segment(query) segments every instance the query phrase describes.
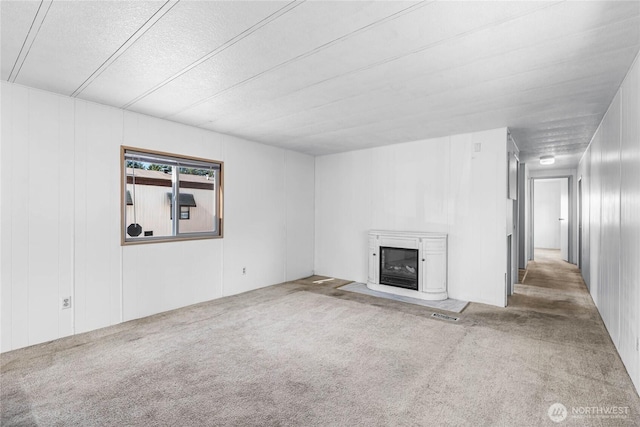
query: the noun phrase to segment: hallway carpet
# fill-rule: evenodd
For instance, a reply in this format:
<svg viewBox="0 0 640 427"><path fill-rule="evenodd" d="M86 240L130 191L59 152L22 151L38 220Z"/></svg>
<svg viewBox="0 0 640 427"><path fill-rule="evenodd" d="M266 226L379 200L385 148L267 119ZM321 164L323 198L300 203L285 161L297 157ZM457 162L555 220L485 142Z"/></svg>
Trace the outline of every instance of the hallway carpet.
<svg viewBox="0 0 640 427"><path fill-rule="evenodd" d="M3 354L1 360L1 426L20 425L63 426L357 426L413 425L528 426L558 425L547 415L552 404L552 416L565 418L561 426L639 425L640 401L574 266L542 258L532 264L525 284L518 285L507 309L471 303L455 323L431 318L434 309L335 289L347 281L315 283L317 276L208 302L99 330ZM587 415L584 408L608 409L615 407L619 417Z"/></svg>

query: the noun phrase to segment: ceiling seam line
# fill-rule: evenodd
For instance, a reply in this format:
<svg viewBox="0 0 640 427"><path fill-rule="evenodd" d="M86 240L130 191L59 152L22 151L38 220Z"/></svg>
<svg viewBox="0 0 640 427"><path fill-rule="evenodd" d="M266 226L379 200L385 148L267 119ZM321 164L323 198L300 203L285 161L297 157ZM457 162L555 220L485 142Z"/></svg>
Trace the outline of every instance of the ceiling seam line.
<svg viewBox="0 0 640 427"><path fill-rule="evenodd" d="M571 58L566 60L558 61L542 66L525 70L515 74L510 74L509 77L518 76L534 71L538 71L548 69L565 63L569 63L573 61ZM431 75L435 75L465 67L467 67L475 62L486 60L499 56L500 55L491 55L463 65L451 67L435 71L420 77L422 79ZM335 100L316 106L310 108L310 110L326 107L328 105L341 102L343 100L352 98L353 97L348 97ZM491 82L505 77L494 77L494 78L480 82L475 82L474 84L465 86L458 87L457 90L467 87L471 87L479 83L484 83ZM306 90L309 86L305 86L305 87L288 93L276 99L291 95L302 90ZM353 70L347 73L355 73L369 70L365 66L357 70ZM203 122L199 122L196 126L199 126L210 123L215 123L215 120L208 120ZM617 52L630 49L633 46L629 46L615 50L612 52ZM290 116L289 114L284 116L279 116L269 120L275 120ZM435 92L429 95L432 96L445 92ZM323 84L326 80L325 81L314 83L314 85ZM349 74L345 74L334 77L335 79ZM507 53L511 53L521 49L516 49ZM592 56L600 56L600 53L597 53ZM376 91L381 90L378 87ZM358 97L362 95L354 95ZM537 44L531 46L538 46ZM600 29L605 27L599 27Z"/></svg>
<svg viewBox="0 0 640 427"><path fill-rule="evenodd" d="M259 21L255 24L244 30L224 43L192 63L172 76L163 81L122 106L120 108L125 109L136 103L183 75L226 50L255 32L274 21L299 6L303 4L306 0L299 1L295 0Z"/></svg>
<svg viewBox="0 0 640 427"><path fill-rule="evenodd" d="M368 70L412 55L431 48L436 44L430 46L426 46L399 56L391 58L353 70L344 73L315 83L312 86L323 84L328 81L341 78L346 76ZM518 48L499 54L486 56L462 65L447 68L436 71L430 74L438 74L449 71L468 66L477 62L488 60L506 54L511 54L529 48L537 47L557 40L559 38L555 38L541 43L535 43L525 48ZM560 64L572 62L572 59L565 59L532 69L518 73L520 74L528 72L532 70L539 70ZM594 31L598 31L607 28L607 24L594 29L574 34L575 36ZM615 50L618 51L630 48L634 46L629 46ZM616 23L628 21L636 18L631 18L616 22ZM311 86L304 86L301 90L305 90ZM446 40L447 42L458 37L454 37ZM602 53L597 53L592 56L598 56ZM483 31L485 28L478 31ZM297 90L290 93L295 93Z"/></svg>
<svg viewBox="0 0 640 427"><path fill-rule="evenodd" d="M17 76L20 72L30 52L31 48L32 48L45 20L52 5L53 4L53 0L51 0L48 7L36 32L30 45L18 70L14 79L14 82L17 77Z"/></svg>
<svg viewBox="0 0 640 427"><path fill-rule="evenodd" d="M558 141L556 142L552 142L538 145L534 147L526 148L520 151L524 153L528 153L540 149L547 149L556 148L569 149L587 144L584 142L577 142L565 143L562 141Z"/></svg>
<svg viewBox="0 0 640 427"><path fill-rule="evenodd" d="M342 133L360 128L364 128L367 127L373 123L381 123L393 121L397 120L397 118L380 121L368 122L352 126L343 127L336 130L331 131L331 133ZM315 136L322 135L327 135L327 132L320 131L316 131L311 133L308 133L301 138L311 138ZM493 113L505 110L520 108L519 106L515 106L502 109L497 108L486 110L487 113ZM422 116L419 114L415 114L408 116L403 116L403 118L414 119ZM295 138L283 138L282 141L286 142L292 140L298 140L302 137L299 136ZM467 117L475 113L466 113L454 117L458 118L462 118ZM308 127L309 125L296 128L297 129ZM310 126L316 126L314 124Z"/></svg>
<svg viewBox="0 0 640 427"><path fill-rule="evenodd" d="M565 149L553 147L541 147L540 149L523 151L521 153L522 158L527 158L536 157L542 154L566 155L579 154L585 149L589 142L584 143L570 148Z"/></svg>
<svg viewBox="0 0 640 427"><path fill-rule="evenodd" d="M564 133L556 135L552 135L536 137L531 137L527 138L528 141L535 142L539 142L548 140L549 138L556 137L563 137L568 136L575 135L575 133L567 132ZM573 137L572 139L576 140L580 138ZM586 133L583 130L582 134ZM577 125L580 126L582 125Z"/></svg>
<svg viewBox="0 0 640 427"><path fill-rule="evenodd" d="M44 22L54 0L50 0L47 9L44 14L36 31L32 38L28 48L23 57L19 67L15 75L11 81L13 83L17 78L26 60ZM44 0L43 0L38 8L38 10L30 28L22 48L21 48L20 53L21 55L26 42L31 34L32 28L33 25L40 14L41 7L44 3ZM18 63L20 56L19 55L14 66Z"/></svg>
<svg viewBox="0 0 640 427"><path fill-rule="evenodd" d="M168 0L146 21L123 43L77 88L69 95L72 97L76 97L81 93L94 81L112 64L133 45L163 17L182 0Z"/></svg>
<svg viewBox="0 0 640 427"><path fill-rule="evenodd" d="M366 125L359 125L357 126L352 126L345 128L341 128L340 131L343 131L349 129L365 126ZM486 112L492 112L501 111L501 108L492 108ZM521 108L518 106L510 106L512 107L503 108L503 110L512 110L516 108ZM589 114L579 117L593 117L599 115L596 113ZM302 129L307 128L311 125L303 125L305 126L300 126L292 129ZM409 116L402 116L406 118L418 117L421 114L416 114ZM470 115L467 113L458 116L463 117ZM521 92L527 92L526 90ZM499 100L501 98L495 98ZM314 135L313 133L309 135Z"/></svg>
<svg viewBox="0 0 640 427"><path fill-rule="evenodd" d="M359 28L353 31L321 45L311 50L296 56L248 78L242 81L236 83L210 96L188 106L174 113L162 117L167 118L178 114L216 97L230 90L234 89L260 77L277 69L313 55L325 49L356 35L360 33L398 18L415 10L426 6L435 2L433 1L429 2L423 2L406 8L385 17L379 20Z"/></svg>
<svg viewBox="0 0 640 427"><path fill-rule="evenodd" d="M44 0L41 0L37 10L33 18L32 22L18 54L16 58L13 66L9 75L8 80L10 82L14 82L17 75L12 80L12 76L16 66L19 61L25 46L28 40L41 8Z"/></svg>
<svg viewBox="0 0 640 427"><path fill-rule="evenodd" d="M528 69L514 74L510 74L509 77L520 76L524 75L533 71L539 71L552 68L562 64L571 62L571 60L565 60L563 61L559 61L552 64ZM489 79L462 86L460 86L455 89L458 90L469 88L482 84L490 83L505 78L503 77L493 77ZM419 96L419 98L426 98L439 95L446 93L442 91L437 91L424 96ZM633 48L628 46L622 48L608 51L608 54L611 54L626 50ZM533 91L539 89L539 87L521 90L516 93L524 93ZM548 87L558 86L567 82L554 82ZM593 78L593 75L579 78L578 81L588 80L588 79ZM598 53L588 57L586 59L592 58L592 56L597 57L602 55ZM312 107L311 109L321 108L325 106L323 105L316 107ZM590 86L589 93L593 93L593 87ZM330 103L340 102L342 100L337 100ZM208 123L213 123L213 121L206 122L201 123L203 124ZM454 67L447 70L450 70L461 67ZM593 114L588 114L585 116L590 116ZM570 80L575 81L575 78Z"/></svg>
<svg viewBox="0 0 640 427"><path fill-rule="evenodd" d="M538 91L540 87L534 87L507 94L502 97L497 97L489 98L494 101L502 99L506 96L513 96L514 93L520 94ZM421 96L418 98L427 98L444 94L445 92L440 91L432 93L426 96ZM586 76L588 77L583 77L577 80L581 81L588 80L594 76ZM479 83L484 83L491 82L495 80L499 80L500 78L490 79ZM558 86L564 83L562 82L558 82L554 83L548 87ZM621 50L629 49L628 46L627 48L617 49L611 52L615 53ZM588 114L579 117L592 117L595 113L593 114ZM526 74L531 70L528 70L520 73L514 75ZM212 122L210 121L208 122L204 122L198 125L198 126L206 124ZM472 87L475 85L469 85L461 87L464 88ZM593 86L590 87L589 93L593 93ZM311 109L323 108L325 106L322 105ZM543 69L547 67L542 67L539 69ZM404 101L398 103L401 105ZM492 111L498 111L496 110L489 110ZM483 100L484 103L487 100Z"/></svg>
<svg viewBox="0 0 640 427"><path fill-rule="evenodd" d="M322 84L327 81L342 77L394 61L401 58L412 55L421 51L429 49L446 42L493 27L495 25L501 25L507 22L512 21L562 3L563 2L557 2L522 13L513 15L502 20L489 24L484 25L476 29L458 34L449 38L443 39L402 55L398 55L365 67L323 80L312 85ZM174 113L161 117L166 119L174 116L208 101L228 91L236 88L250 81L259 77L272 70L285 64L285 62L243 81L239 82L208 97L202 99ZM311 54L308 52L302 55Z"/></svg>
<svg viewBox="0 0 640 427"><path fill-rule="evenodd" d="M597 116L600 114L587 114L575 116L573 118L577 120L578 119L586 119L590 117ZM548 128L548 129L543 132L555 132L555 130L553 130L557 128ZM545 123L551 124L555 122L553 121L548 121L546 122L542 122ZM519 131L522 137L526 135L522 135L522 131Z"/></svg>
<svg viewBox="0 0 640 427"><path fill-rule="evenodd" d="M521 151L525 153L531 152L536 150L558 148L567 149L571 149L580 146L585 145L584 139L588 139L589 135L587 135L582 138L583 139L582 143L581 141L575 138L570 142L566 142L566 140L560 139L555 142L548 142L543 144L539 144L528 142L529 145L533 144L533 147L527 147Z"/></svg>
<svg viewBox="0 0 640 427"><path fill-rule="evenodd" d="M524 48L518 48L510 50L504 53L488 55L474 60L466 64L441 69L420 77L420 79L431 75L439 74L471 65L478 62L485 61L507 54L513 54L517 52L551 43L562 37L556 37L539 43L534 43ZM582 36L586 33L591 33L597 31L602 31L614 24L618 24L635 19L635 17L628 17L609 24L605 24L585 31L581 31L571 34L570 37L577 37ZM311 87L306 85L305 87L291 91L274 99L286 97ZM211 123L214 123L218 120L206 120L195 125L200 126ZM563 61L558 61L546 66L556 65L572 61L570 58ZM360 69L347 72L348 73L355 73L369 70L365 67L361 67ZM330 79L337 79L346 76L347 74L341 74ZM312 86L318 85L331 80L325 80L314 83ZM342 100L335 100L330 103L339 102ZM230 87L224 90L229 90L234 87ZM212 96L218 96L222 91L217 94ZM286 116L275 117L277 118L286 117ZM179 112L174 114L179 114Z"/></svg>
<svg viewBox="0 0 640 427"><path fill-rule="evenodd" d="M351 95L345 96L340 98L325 102L321 104L308 107L306 111L311 111L327 107L345 101L352 100L360 95ZM272 121L274 120L278 120L296 115L302 113L297 111L292 113L277 116L268 120ZM215 124L217 120L207 120L202 122L198 122L195 126L200 127L206 124ZM281 97L274 98L274 100L278 100L285 96L279 96Z"/></svg>
<svg viewBox="0 0 640 427"><path fill-rule="evenodd" d="M355 129L365 127L371 124L368 122L364 124L360 124L352 126L343 127L337 130L332 131L333 133L337 133ZM487 112L492 113L497 111L515 109L516 108L521 108L521 106L512 106L502 109L498 108L486 109L483 111ZM412 118L421 117L424 113L418 113L410 115L404 115L403 118ZM326 132L314 132L309 134L304 137L311 137L322 134L326 134ZM398 119L396 118L390 118L382 121L378 120L373 123L379 123L393 121ZM474 114L472 113L464 113L454 117L464 117ZM535 88L519 92L520 93L526 92L535 91ZM310 125L306 125L293 129L298 129L307 127ZM314 124L310 126L316 126L315 122ZM494 99L500 99L499 97Z"/></svg>
<svg viewBox="0 0 640 427"><path fill-rule="evenodd" d="M551 6L547 5L526 13L515 15L507 19L493 23L485 25L476 29L462 33L456 35L424 46L406 53L385 59L369 65L335 76L325 79L305 87L304 89L322 84L326 82L354 74L356 74L401 59L432 48L453 40L468 36L468 35L483 31L488 28L491 28L495 25L501 25L507 22L521 18L527 15L532 14ZM555 3L552 5L556 5L559 3Z"/></svg>

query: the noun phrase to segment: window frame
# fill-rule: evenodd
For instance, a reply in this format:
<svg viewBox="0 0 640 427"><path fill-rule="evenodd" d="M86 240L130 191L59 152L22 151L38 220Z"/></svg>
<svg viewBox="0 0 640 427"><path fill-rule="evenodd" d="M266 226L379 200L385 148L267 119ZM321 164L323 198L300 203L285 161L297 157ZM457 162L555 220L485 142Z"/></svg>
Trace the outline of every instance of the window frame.
<svg viewBox="0 0 640 427"><path fill-rule="evenodd" d="M122 246L141 244L208 239L220 239L224 237L224 218L223 214L224 200L224 165L223 161L178 154L122 145L120 151L120 198L121 222L120 233ZM169 161L178 162L182 160L186 163L193 162L214 164L219 167L217 186L214 197L217 201L214 222L217 217L217 231L190 232L180 233L178 224L178 233L170 236L145 236L130 238L127 234L126 200L127 184L127 178L126 155L133 152L160 158L164 157ZM172 215L171 221L181 221L180 203L173 203L179 198L180 180L179 167L175 167L177 170L178 182L172 185L173 201L171 206L176 206L177 213L178 220L172 219L177 215ZM177 230L172 224L172 230Z"/></svg>

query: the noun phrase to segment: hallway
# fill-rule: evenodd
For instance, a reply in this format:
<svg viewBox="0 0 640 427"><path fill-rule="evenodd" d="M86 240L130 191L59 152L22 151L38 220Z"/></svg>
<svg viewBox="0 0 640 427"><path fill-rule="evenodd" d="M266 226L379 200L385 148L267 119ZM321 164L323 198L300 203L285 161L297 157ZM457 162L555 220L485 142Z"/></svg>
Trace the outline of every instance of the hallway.
<svg viewBox="0 0 640 427"><path fill-rule="evenodd" d="M501 349L502 357L498 362L510 374L508 384L503 384L507 398L541 424L554 425L546 415L543 420L537 415L556 403L562 403L567 409L567 418L562 425L640 425L640 399L613 344L576 266L561 259L559 250L536 249L534 261L530 261L524 283L515 285L515 294L509 297L508 307L500 309L480 304L471 304L464 312L460 322L470 326L493 329L498 334L492 334L492 350ZM617 418L607 414L589 415L588 411L605 411L610 407L624 407L628 415Z"/></svg>
<svg viewBox="0 0 640 427"><path fill-rule="evenodd" d="M535 260L529 262L528 271L524 284L531 286L550 288L562 290L586 290L580 271L576 266L563 260L559 249L544 249L536 248L534 254Z"/></svg>
<svg viewBox="0 0 640 427"><path fill-rule="evenodd" d="M624 425L628 422L635 425L639 421L640 401L581 276L579 269L561 258L560 250L535 249L535 261L530 261L523 283L515 285L514 295L510 297L508 311L513 314L517 325L511 332L537 338L541 344L539 348L531 347L531 352L537 354L535 365L541 368L545 366L548 371L543 390L546 395L555 395L568 409L568 422L572 421L572 407L581 412L583 407L628 406L630 417L625 421L601 415L594 417L575 417L574 422L584 425Z"/></svg>

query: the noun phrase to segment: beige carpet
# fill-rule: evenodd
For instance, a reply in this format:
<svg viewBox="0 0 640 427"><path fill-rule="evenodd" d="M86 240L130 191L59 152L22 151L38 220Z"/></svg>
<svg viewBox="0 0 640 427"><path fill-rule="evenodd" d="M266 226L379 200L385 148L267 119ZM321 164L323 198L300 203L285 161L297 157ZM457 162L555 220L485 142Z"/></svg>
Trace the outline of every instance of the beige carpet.
<svg viewBox="0 0 640 427"><path fill-rule="evenodd" d="M551 404L562 403L570 412L573 407L629 407L626 418L575 418L569 413L563 425L639 425L640 402L583 285L576 282L576 268L567 264L546 280L548 262L542 259L531 265L525 285L518 285L507 309L471 303L455 323L430 318L433 309L334 289L347 281L315 283L311 280L287 283L170 312L2 355L2 425L152 426L238 426L473 425L528 426L555 425L546 414Z"/></svg>

